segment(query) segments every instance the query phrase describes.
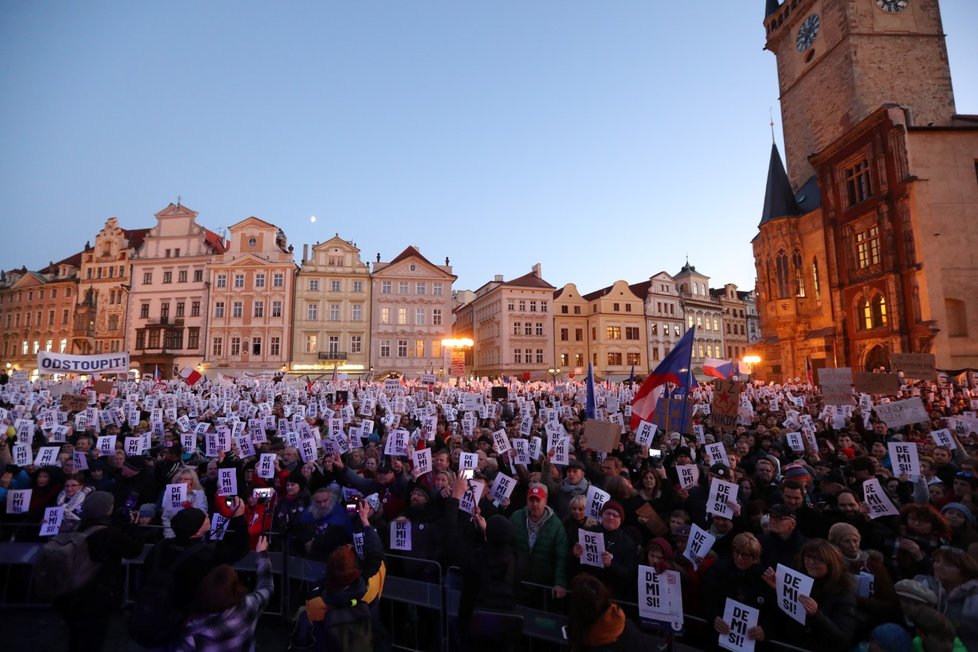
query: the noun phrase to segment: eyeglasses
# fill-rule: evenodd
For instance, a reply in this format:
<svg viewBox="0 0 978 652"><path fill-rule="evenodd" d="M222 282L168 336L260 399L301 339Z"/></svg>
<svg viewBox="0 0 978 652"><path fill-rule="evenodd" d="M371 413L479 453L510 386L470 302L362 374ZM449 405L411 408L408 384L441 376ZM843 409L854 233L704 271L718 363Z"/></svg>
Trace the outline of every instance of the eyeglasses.
<svg viewBox="0 0 978 652"><path fill-rule="evenodd" d="M747 552L733 551L733 557L743 559L756 559L759 557L752 553Z"/></svg>

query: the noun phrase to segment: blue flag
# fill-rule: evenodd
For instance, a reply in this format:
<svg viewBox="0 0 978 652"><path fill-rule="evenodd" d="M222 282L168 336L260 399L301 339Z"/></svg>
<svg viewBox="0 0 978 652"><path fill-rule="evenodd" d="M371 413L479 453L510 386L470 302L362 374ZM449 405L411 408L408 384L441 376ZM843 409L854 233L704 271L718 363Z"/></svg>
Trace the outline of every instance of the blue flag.
<svg viewBox="0 0 978 652"><path fill-rule="evenodd" d="M586 380L586 402L585 411L587 419L596 419L596 406L594 382L593 368L591 362L589 362Z"/></svg>

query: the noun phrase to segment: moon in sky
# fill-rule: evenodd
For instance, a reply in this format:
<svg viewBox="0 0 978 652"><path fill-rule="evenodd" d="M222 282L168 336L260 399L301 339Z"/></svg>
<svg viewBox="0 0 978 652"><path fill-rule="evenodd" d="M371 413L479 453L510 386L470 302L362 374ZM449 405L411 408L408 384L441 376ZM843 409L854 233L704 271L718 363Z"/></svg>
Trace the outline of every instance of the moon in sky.
<svg viewBox="0 0 978 652"><path fill-rule="evenodd" d="M315 223L317 218L314 215L310 217L310 221L311 223Z"/></svg>

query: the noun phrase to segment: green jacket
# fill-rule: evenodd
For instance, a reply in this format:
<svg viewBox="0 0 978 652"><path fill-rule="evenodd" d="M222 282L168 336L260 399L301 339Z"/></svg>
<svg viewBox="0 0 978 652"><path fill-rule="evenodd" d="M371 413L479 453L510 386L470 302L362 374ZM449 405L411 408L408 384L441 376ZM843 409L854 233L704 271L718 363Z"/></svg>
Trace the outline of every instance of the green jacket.
<svg viewBox="0 0 978 652"><path fill-rule="evenodd" d="M529 548L529 539L527 523L527 509L523 508L512 514L511 521L514 526L514 535L517 554L521 556L525 562L523 566L526 570L524 580L549 586L559 586L567 588L566 563L569 547L566 532L560 520L551 508L547 507L544 521L541 527L532 551Z"/></svg>

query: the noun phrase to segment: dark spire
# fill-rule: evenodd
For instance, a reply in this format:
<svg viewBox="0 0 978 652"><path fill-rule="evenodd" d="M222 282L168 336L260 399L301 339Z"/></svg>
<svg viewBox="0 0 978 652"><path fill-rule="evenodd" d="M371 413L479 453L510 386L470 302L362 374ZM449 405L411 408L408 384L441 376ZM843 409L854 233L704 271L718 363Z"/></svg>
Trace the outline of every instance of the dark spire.
<svg viewBox="0 0 978 652"><path fill-rule="evenodd" d="M762 214L761 225L777 218L800 215L801 211L797 204L776 144L772 144L766 190Z"/></svg>
<svg viewBox="0 0 978 652"><path fill-rule="evenodd" d="M778 10L779 6L779 0L766 0L765 18L766 18Z"/></svg>

